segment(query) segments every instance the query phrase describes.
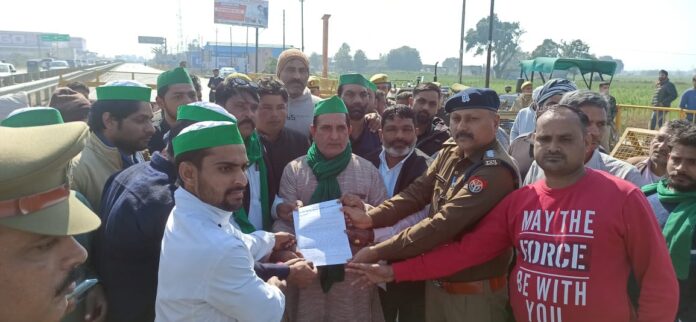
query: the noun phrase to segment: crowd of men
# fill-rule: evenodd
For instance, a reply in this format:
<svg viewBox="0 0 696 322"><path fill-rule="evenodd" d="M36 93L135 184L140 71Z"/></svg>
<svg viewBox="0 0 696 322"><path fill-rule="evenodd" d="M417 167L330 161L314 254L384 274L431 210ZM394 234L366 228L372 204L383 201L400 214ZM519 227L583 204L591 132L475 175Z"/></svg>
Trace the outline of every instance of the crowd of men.
<svg viewBox="0 0 696 322"><path fill-rule="evenodd" d="M522 84L522 93L511 105L518 113L510 136L500 128L500 95L489 88L465 88L445 100L438 84L425 82L391 102L386 96L392 89L387 75L340 74L337 92L324 100L317 97L319 80L311 78L307 56L295 48L280 54L276 76L253 80L241 73L209 79L209 102L201 101L200 85L183 66L161 73L156 90L136 81L115 81L96 88L96 101L90 101L87 87L61 88L55 92L48 107L20 108L0 121L0 291L0 321L12 321L476 321L696 321L696 126L684 119L664 122L652 141L648 155L623 161L607 155L607 137L614 104L608 97L608 83L601 86L602 93L580 90L567 79L552 79L535 89L531 83ZM348 229L336 238L348 239L353 256L345 265L316 266L298 251L292 213L300 207L339 198ZM100 281L82 297L69 296L86 276ZM158 109L153 111L150 96L154 94Z"/></svg>

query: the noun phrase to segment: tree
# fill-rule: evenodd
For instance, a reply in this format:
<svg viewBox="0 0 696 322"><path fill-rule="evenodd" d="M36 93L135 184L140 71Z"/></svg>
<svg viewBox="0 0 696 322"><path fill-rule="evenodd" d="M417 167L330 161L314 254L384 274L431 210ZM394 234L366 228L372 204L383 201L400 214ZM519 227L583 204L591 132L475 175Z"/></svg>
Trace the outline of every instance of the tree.
<svg viewBox="0 0 696 322"><path fill-rule="evenodd" d="M493 20L494 29L493 34L492 55L495 62L492 68L496 76L500 73L521 50L519 46L520 36L525 32L521 28L519 22L501 22L495 14ZM485 54L488 45L489 23L489 17L485 17L476 24L476 29L469 29L465 37L467 52L475 48L474 56Z"/></svg>
<svg viewBox="0 0 696 322"><path fill-rule="evenodd" d="M596 57L588 52L590 48L588 44L579 39L577 39L570 42L561 41L560 49L562 57L567 58L575 58L596 59Z"/></svg>
<svg viewBox="0 0 696 322"><path fill-rule="evenodd" d="M442 67L446 69L448 74L449 73L458 73L459 69L459 58L455 57L449 57L444 60L442 64Z"/></svg>
<svg viewBox="0 0 696 322"><path fill-rule="evenodd" d="M619 74L619 73L623 72L624 68L624 64L622 60L620 59L616 59L611 56L607 55L603 56L601 56L597 59L602 60L611 60L617 63L615 74Z"/></svg>
<svg viewBox="0 0 696 322"><path fill-rule="evenodd" d="M392 49L387 55L386 60L387 67L390 69L408 71L419 71L422 67L422 62L419 53L417 49L406 46L401 47L396 49Z"/></svg>
<svg viewBox="0 0 696 322"><path fill-rule="evenodd" d="M358 73L364 72L367 67L368 63L368 60L365 53L361 50L357 50L354 55L353 58L353 66L355 70L355 71L360 72Z"/></svg>
<svg viewBox="0 0 696 322"><path fill-rule="evenodd" d="M314 71L315 72L322 70L323 64L322 60L322 56L314 52L310 55L309 59L310 65L310 69Z"/></svg>
<svg viewBox="0 0 696 322"><path fill-rule="evenodd" d="M346 72L351 70L353 66L353 61L350 53L351 51L350 47L347 43L343 43L337 52L334 57L335 65L338 72Z"/></svg>
<svg viewBox="0 0 696 322"><path fill-rule="evenodd" d="M560 57L560 45L551 39L544 39L541 45L538 46L532 51L531 56L532 58L541 57L551 57L553 58Z"/></svg>
<svg viewBox="0 0 696 322"><path fill-rule="evenodd" d="M270 57L267 61L263 71L263 73L271 74L275 74L276 72L277 65L278 61L277 58L273 57Z"/></svg>

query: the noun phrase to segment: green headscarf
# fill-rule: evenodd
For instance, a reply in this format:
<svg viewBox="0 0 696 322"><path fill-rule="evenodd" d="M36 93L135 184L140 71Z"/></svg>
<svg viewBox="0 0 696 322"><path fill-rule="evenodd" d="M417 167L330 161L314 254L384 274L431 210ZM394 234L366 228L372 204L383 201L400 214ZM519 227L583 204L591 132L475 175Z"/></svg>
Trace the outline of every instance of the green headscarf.
<svg viewBox="0 0 696 322"><path fill-rule="evenodd" d="M642 191L647 195L651 195L657 192L659 201L669 203L674 203L678 204L671 213L668 218L662 231L667 243L668 248L677 277L681 280L687 279L689 274L690 258L690 252L693 239L694 228L696 227L696 191L684 192L675 191L667 186L667 179L663 179L656 183L647 185L642 187Z"/></svg>
<svg viewBox="0 0 696 322"><path fill-rule="evenodd" d="M260 176L260 185L262 220L263 230L270 231L272 223L270 213L268 183L268 171L265 163L263 159L263 148L257 132L255 131L247 138L243 140L246 148L247 157L249 161L250 167L255 165L258 167ZM249 222L245 208L241 208L233 214L234 218L244 233L249 233L256 230L253 225Z"/></svg>
<svg viewBox="0 0 696 322"><path fill-rule="evenodd" d="M351 159L352 150L349 142L342 153L330 160L325 159L314 143L309 148L306 158L307 162L318 182L318 184L310 199L310 204L336 199L341 197L341 192L337 177L340 173L344 171ZM324 293L328 293L333 283L344 281L345 273L344 265L328 265L323 267L319 270L321 286Z"/></svg>

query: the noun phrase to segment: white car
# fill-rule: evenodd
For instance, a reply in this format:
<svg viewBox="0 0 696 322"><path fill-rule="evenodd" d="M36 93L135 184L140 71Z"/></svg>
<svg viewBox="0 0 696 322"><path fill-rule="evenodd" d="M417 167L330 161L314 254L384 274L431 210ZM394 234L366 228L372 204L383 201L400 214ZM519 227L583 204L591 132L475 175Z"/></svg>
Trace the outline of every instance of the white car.
<svg viewBox="0 0 696 322"><path fill-rule="evenodd" d="M16 71L15 67L11 64L7 63L0 63L0 77L8 76L12 75L17 72Z"/></svg>
<svg viewBox="0 0 696 322"><path fill-rule="evenodd" d="M220 68L220 77L225 78L229 75L237 72L235 68L231 67L224 67Z"/></svg>
<svg viewBox="0 0 696 322"><path fill-rule="evenodd" d="M49 66L49 70L55 70L64 69L68 69L69 67L69 63L68 65L67 61L61 60L55 60L51 62Z"/></svg>

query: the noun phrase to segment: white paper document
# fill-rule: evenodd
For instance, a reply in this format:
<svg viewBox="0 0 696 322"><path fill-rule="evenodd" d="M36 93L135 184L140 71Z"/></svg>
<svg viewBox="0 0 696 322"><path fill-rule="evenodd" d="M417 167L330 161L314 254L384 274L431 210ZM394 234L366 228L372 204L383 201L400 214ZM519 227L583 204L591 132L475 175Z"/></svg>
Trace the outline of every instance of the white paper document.
<svg viewBox="0 0 696 322"><path fill-rule="evenodd" d="M306 259L313 262L315 266L322 266L340 264L345 264L352 255L348 239L345 232L346 228L344 216L341 210L341 205L340 200L336 199L302 207L293 213L295 232L299 251L303 254Z"/></svg>

